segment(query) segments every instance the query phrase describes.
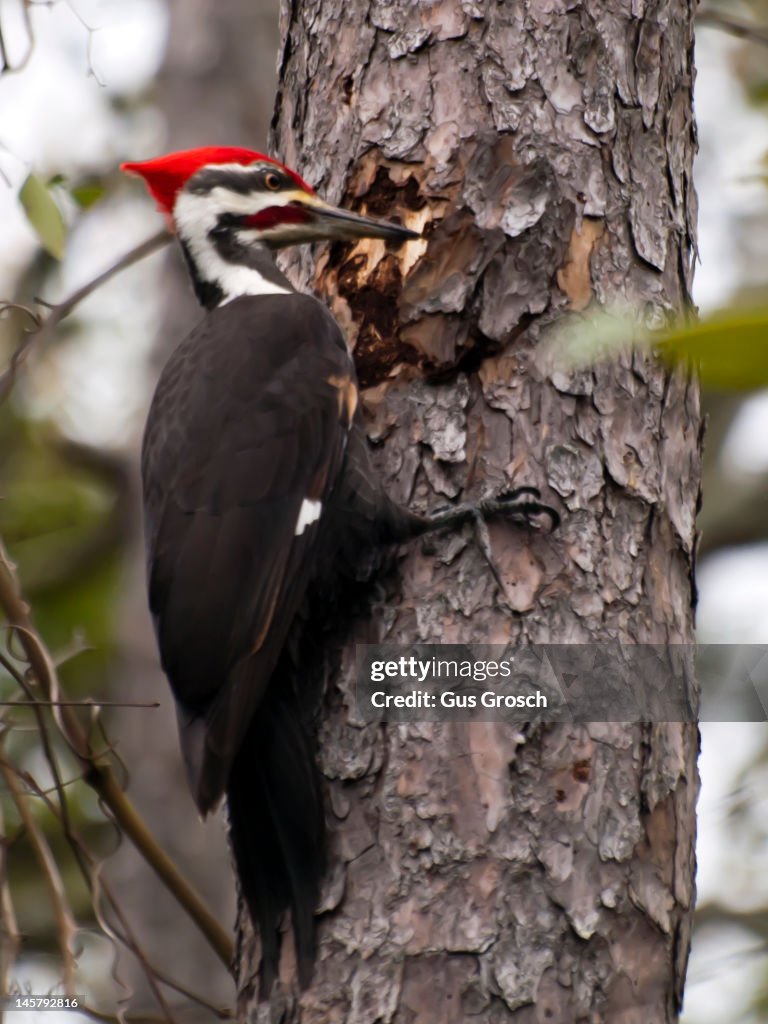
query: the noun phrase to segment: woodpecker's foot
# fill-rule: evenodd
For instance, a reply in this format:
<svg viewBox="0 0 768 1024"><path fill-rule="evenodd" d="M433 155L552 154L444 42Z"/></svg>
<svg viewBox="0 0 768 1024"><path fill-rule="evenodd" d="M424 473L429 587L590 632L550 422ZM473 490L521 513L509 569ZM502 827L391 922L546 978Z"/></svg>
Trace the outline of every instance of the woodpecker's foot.
<svg viewBox="0 0 768 1024"><path fill-rule="evenodd" d="M533 487L523 486L504 492L497 496L480 502L478 510L482 517L501 516L530 529L540 529L540 516L546 516L549 520L549 532L556 530L560 523L560 516L555 509L541 501L540 491Z"/></svg>
<svg viewBox="0 0 768 1024"><path fill-rule="evenodd" d="M509 490L491 498L484 499L478 503L443 507L434 511L428 518L429 529L460 525L468 521L474 521L476 525L481 522L485 529L485 519L493 517L501 517L529 529L539 529L541 525L541 517L546 516L549 521L549 532L555 531L560 523L560 516L556 510L542 502L539 490L533 487L524 486Z"/></svg>
<svg viewBox="0 0 768 1024"><path fill-rule="evenodd" d="M560 525L560 516L556 510L542 502L540 492L536 488L524 486L506 491L492 498L485 499L478 503L440 508L430 515L426 529L431 530L447 527L456 527L468 522L473 522L476 543L491 571L502 595L507 595L506 587L493 555L487 521L490 517L501 517L527 529L540 529L543 516L547 518L550 533Z"/></svg>

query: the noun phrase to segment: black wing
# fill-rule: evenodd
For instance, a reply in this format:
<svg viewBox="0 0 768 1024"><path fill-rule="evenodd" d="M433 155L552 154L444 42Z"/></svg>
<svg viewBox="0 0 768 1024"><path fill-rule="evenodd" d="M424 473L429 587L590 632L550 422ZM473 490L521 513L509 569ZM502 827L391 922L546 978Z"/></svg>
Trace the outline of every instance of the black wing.
<svg viewBox="0 0 768 1024"><path fill-rule="evenodd" d="M349 387L354 388L352 364L338 326L320 302L306 295L243 297L213 311L172 356L161 377L147 422L142 459L150 604L164 668L178 702L184 753L197 804L205 814L221 795L235 754L265 689L312 574L320 511L339 474L350 419Z"/></svg>

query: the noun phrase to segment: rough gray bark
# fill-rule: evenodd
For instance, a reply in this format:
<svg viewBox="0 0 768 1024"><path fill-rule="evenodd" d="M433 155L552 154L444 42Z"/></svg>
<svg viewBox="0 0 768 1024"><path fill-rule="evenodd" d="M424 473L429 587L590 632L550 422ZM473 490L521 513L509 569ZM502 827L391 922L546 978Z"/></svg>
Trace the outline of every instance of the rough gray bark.
<svg viewBox="0 0 768 1024"><path fill-rule="evenodd" d="M625 302L644 324L658 325L688 304L694 243L692 6L683 0L525 0L506 4L477 0L414 4L405 0L285 0L282 11L282 56L273 148L329 199L426 228L426 239L391 253L376 241L289 255L294 278L326 297L355 347L379 468L392 492L417 509L525 483L558 500L565 516L556 536L525 536L500 523L490 533L506 585L502 596L470 537L443 537L403 552L397 592L378 602L356 637L405 642L690 642L693 634L692 575L700 454L700 415L696 384L641 357L571 375L544 370L535 352L553 327L593 305ZM312 988L298 1000L288 956L270 1005L257 1008L254 944L242 944L240 1010L266 1020L374 1024L378 1022L671 1022L678 1018L688 949L693 897L697 730L682 724L509 727L496 723L363 726L352 712L354 644L350 641L328 695L321 737L335 847L320 920L320 956Z"/></svg>

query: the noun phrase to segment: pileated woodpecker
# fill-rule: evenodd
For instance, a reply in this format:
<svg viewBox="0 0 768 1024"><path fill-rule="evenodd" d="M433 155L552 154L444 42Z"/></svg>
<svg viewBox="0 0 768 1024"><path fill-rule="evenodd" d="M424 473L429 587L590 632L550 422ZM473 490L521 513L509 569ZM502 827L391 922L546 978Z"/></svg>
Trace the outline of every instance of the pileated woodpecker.
<svg viewBox="0 0 768 1024"><path fill-rule="evenodd" d="M227 795L231 841L242 892L262 940L262 990L270 988L280 955L279 918L290 907L301 982L307 984L314 956L314 912L324 865L324 812L311 723L302 711L300 672L289 654L311 590L323 593L343 562L352 562L364 550L486 515L499 514L531 526L543 512L557 525L557 514L542 503L536 490L523 487L477 506L460 505L425 518L392 503L371 470L359 408L354 364L339 326L320 300L297 292L275 265L270 251L286 245L318 240L376 238L399 243L418 237L413 231L329 206L294 172L260 153L238 148L202 148L122 166L125 171L140 175L177 235L205 317L169 358L156 389L144 434L142 462L149 599L163 667L176 700L182 750L194 799L203 817Z"/></svg>

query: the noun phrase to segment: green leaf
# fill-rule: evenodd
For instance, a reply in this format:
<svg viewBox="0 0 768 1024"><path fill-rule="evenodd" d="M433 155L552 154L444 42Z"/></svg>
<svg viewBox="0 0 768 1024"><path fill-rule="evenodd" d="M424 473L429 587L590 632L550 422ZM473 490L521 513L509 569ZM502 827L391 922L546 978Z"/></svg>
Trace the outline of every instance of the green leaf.
<svg viewBox="0 0 768 1024"><path fill-rule="evenodd" d="M768 387L768 308L737 309L722 310L704 320L677 324L656 332L649 332L639 327L626 312L601 310L572 321L565 321L560 329L553 334L547 351L541 357L544 368L569 372L587 370L604 361L615 359L632 350L655 351L668 363L694 365L703 384L714 389L750 391Z"/></svg>
<svg viewBox="0 0 768 1024"><path fill-rule="evenodd" d="M717 389L751 390L768 387L768 309L732 310L721 313L702 321L676 327L665 332L656 342L662 356L676 362L691 361L697 366L702 384Z"/></svg>
<svg viewBox="0 0 768 1024"><path fill-rule="evenodd" d="M30 172L19 193L19 199L28 219L38 236L44 248L55 258L60 260L64 252L67 230L62 214L48 189L36 175Z"/></svg>
<svg viewBox="0 0 768 1024"><path fill-rule="evenodd" d="M91 182L76 186L71 189L71 194L75 201L81 209L87 210L105 195L105 189L103 185L97 182Z"/></svg>

